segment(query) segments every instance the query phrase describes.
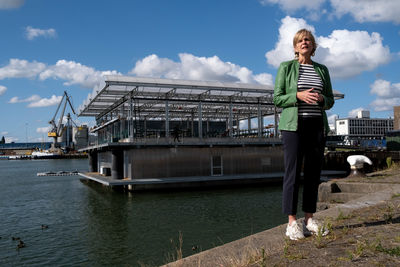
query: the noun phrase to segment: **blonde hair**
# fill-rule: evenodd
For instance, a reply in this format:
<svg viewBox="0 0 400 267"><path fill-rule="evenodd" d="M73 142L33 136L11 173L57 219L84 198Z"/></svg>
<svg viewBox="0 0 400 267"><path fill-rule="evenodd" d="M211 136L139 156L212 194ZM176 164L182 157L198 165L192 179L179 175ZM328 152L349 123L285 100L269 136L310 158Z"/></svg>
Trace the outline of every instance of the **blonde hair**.
<svg viewBox="0 0 400 267"><path fill-rule="evenodd" d="M311 56L314 56L315 55L315 51L317 47L314 36L313 35L310 30L304 29L300 29L295 35L293 39L293 47L295 47L299 40L300 40L305 36L309 37L309 38L311 41L313 46L313 50L312 51ZM295 58L298 59L299 55L299 53L295 51Z"/></svg>

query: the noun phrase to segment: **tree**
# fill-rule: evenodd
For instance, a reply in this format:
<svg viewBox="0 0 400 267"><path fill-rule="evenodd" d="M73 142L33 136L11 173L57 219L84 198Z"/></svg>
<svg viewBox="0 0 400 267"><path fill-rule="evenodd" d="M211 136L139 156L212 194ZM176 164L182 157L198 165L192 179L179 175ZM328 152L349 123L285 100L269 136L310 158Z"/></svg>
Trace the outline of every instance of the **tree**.
<svg viewBox="0 0 400 267"><path fill-rule="evenodd" d="M0 141L0 144L5 144L5 137L3 136Z"/></svg>

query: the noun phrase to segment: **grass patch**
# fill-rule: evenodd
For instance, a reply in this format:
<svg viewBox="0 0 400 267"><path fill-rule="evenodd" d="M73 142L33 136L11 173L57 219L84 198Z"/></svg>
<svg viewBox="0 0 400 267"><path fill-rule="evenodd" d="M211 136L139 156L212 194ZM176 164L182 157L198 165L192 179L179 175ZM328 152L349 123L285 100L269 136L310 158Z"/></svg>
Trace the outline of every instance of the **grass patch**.
<svg viewBox="0 0 400 267"><path fill-rule="evenodd" d="M400 197L400 193L396 194L394 194L392 195L392 199L399 197Z"/></svg>
<svg viewBox="0 0 400 267"><path fill-rule="evenodd" d="M341 221L349 219L353 217L353 215L349 214L345 215L340 209L339 212L339 213L336 219L336 221Z"/></svg>
<svg viewBox="0 0 400 267"><path fill-rule="evenodd" d="M392 248L384 248L381 244L380 242L378 245L376 245L375 249L376 251L385 253L392 256L400 256L400 248L399 246Z"/></svg>
<svg viewBox="0 0 400 267"><path fill-rule="evenodd" d="M393 220L394 212L394 206L392 204L388 204L385 208L384 210L384 214L383 216L385 221L387 222L391 222Z"/></svg>
<svg viewBox="0 0 400 267"><path fill-rule="evenodd" d="M291 260L293 261L295 260L306 259L306 257L294 248L298 242L303 242L300 240L298 240L294 242L291 242L289 238L285 238L285 244L283 250L283 257L287 259L287 260Z"/></svg>

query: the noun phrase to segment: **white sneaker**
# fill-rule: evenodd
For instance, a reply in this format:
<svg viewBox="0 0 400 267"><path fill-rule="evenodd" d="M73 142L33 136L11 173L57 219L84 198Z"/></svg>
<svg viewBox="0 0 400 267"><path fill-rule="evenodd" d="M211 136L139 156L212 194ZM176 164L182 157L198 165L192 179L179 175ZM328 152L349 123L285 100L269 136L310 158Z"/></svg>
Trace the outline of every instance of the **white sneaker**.
<svg viewBox="0 0 400 267"><path fill-rule="evenodd" d="M305 221L303 222L304 226L304 228L311 232L313 234L318 234L320 230L322 234L322 236L327 236L325 235L329 234L329 230L326 227L322 226L321 225L318 221L311 218L309 218L306 226Z"/></svg>
<svg viewBox="0 0 400 267"><path fill-rule="evenodd" d="M294 221L290 226L289 222L286 229L286 236L287 236L292 240L297 240L305 238L305 237L303 233L302 228L298 225L296 221Z"/></svg>

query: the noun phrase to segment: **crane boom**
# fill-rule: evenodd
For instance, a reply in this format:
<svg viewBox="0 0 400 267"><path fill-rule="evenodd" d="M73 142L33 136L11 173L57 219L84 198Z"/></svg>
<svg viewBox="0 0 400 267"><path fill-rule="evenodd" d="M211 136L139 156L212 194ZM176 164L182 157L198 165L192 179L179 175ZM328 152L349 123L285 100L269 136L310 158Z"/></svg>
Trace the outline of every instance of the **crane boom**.
<svg viewBox="0 0 400 267"><path fill-rule="evenodd" d="M66 91L65 90L63 96L58 106L54 115L52 118L49 122L49 123L52 127L52 128L48 133L48 137L53 137L54 139L54 143L56 143L56 141L57 137L61 136L62 132L62 128L61 126L67 104L69 104L70 107L73 113L76 115L75 111L72 104L70 100L70 98ZM65 102L64 103L58 124L55 123L55 121L57 114L61 107L63 102Z"/></svg>

